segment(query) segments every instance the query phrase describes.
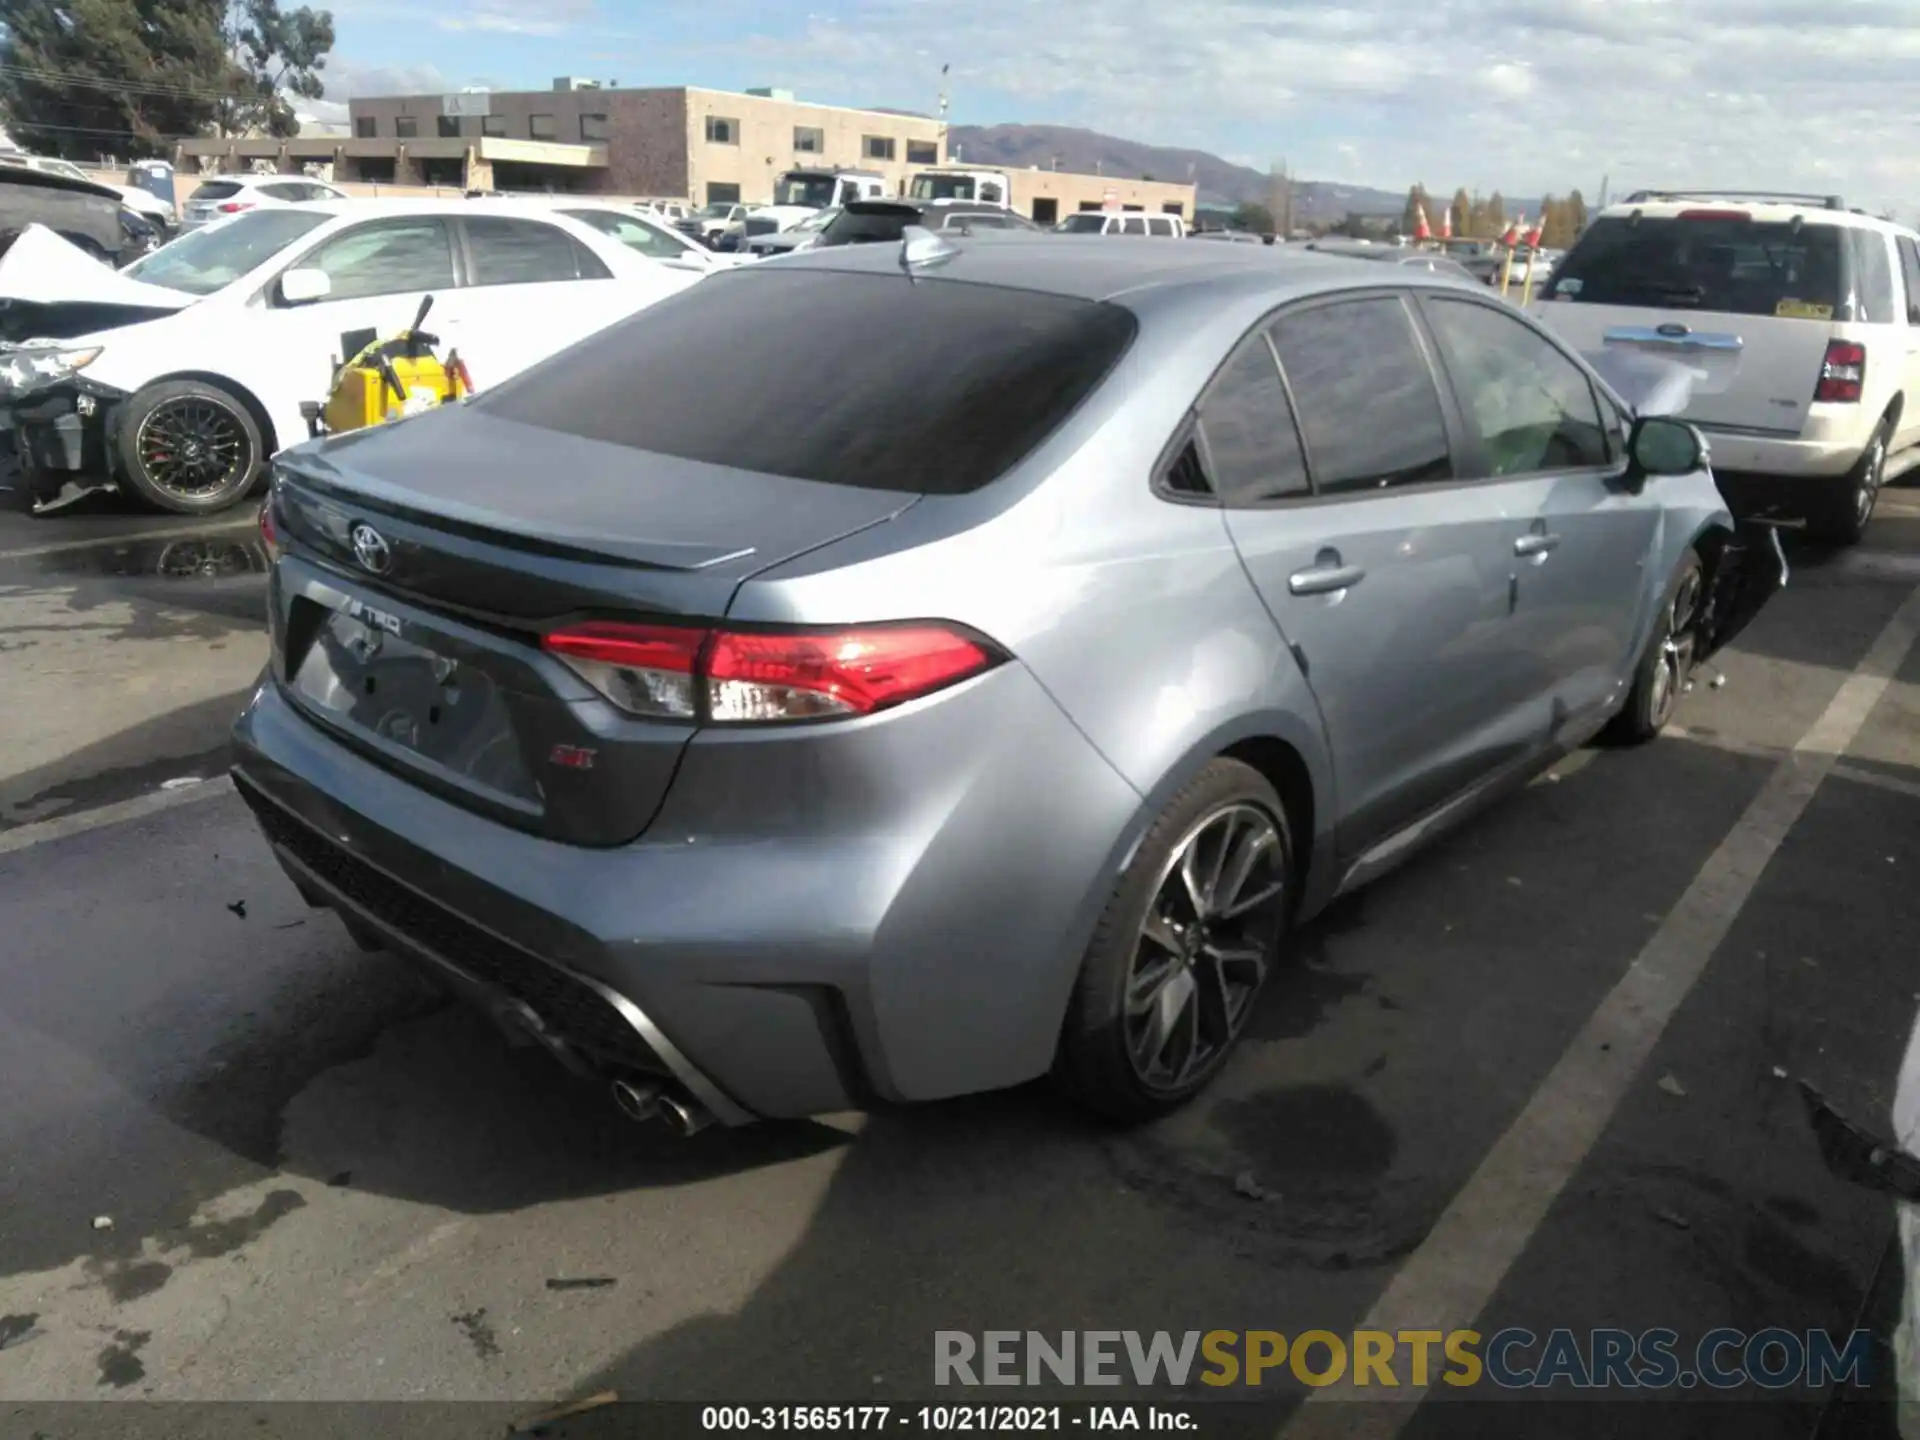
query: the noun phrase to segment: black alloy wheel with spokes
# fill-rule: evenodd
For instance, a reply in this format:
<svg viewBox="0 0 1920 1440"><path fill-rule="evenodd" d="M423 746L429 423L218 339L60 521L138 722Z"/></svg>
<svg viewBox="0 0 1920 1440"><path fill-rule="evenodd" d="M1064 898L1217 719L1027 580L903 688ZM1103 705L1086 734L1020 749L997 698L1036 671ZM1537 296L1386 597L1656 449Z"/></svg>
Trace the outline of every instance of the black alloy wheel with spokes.
<svg viewBox="0 0 1920 1440"><path fill-rule="evenodd" d="M195 380L164 382L144 388L124 406L119 422L119 454L127 485L151 505L177 513L202 514L223 509L241 499L255 479L266 450L259 425L243 401L219 385Z"/></svg>
<svg viewBox="0 0 1920 1440"><path fill-rule="evenodd" d="M1166 1113L1196 1094L1218 1073L1244 1029L1277 956L1293 902L1293 855L1284 809L1266 778L1242 762L1220 758L1171 802L1142 842L1095 931L1063 1032L1058 1072L1069 1089L1088 1107L1118 1120L1142 1120Z"/></svg>

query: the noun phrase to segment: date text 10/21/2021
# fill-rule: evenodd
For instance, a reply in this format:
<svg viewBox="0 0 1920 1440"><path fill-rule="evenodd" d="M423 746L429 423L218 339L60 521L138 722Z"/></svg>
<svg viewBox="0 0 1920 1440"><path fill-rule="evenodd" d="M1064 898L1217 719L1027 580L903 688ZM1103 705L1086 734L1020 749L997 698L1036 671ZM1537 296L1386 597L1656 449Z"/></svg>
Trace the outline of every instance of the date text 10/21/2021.
<svg viewBox="0 0 1920 1440"><path fill-rule="evenodd" d="M845 1405L706 1406L701 1411L701 1430L717 1432L794 1431L852 1431L926 1433L980 1432L1147 1430L1165 1432L1194 1432L1200 1427L1187 1410L1150 1405L942 1405L900 1406L865 1404Z"/></svg>

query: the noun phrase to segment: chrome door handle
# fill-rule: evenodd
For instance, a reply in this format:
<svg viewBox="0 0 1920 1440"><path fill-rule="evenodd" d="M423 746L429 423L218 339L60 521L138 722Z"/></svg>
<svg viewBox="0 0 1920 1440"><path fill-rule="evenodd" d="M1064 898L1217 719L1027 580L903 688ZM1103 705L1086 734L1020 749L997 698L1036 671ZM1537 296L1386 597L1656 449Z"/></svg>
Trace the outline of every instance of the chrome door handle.
<svg viewBox="0 0 1920 1440"><path fill-rule="evenodd" d="M1288 583L1290 592L1296 596L1318 595L1345 590L1365 579L1366 570L1357 566L1335 566L1299 571L1290 576Z"/></svg>
<svg viewBox="0 0 1920 1440"><path fill-rule="evenodd" d="M1514 553L1518 556L1540 556L1549 553L1559 545L1561 539L1557 534L1547 533L1532 533L1519 537L1514 542Z"/></svg>

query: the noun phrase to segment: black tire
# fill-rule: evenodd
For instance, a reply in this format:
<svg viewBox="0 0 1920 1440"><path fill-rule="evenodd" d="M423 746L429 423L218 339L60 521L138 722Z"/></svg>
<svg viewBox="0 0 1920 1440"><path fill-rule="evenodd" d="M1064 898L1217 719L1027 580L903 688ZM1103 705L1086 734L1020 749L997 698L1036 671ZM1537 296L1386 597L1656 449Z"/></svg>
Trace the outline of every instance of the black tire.
<svg viewBox="0 0 1920 1440"><path fill-rule="evenodd" d="M1892 431L1891 420L1883 420L1857 462L1840 486L1808 517L1808 532L1813 538L1831 545L1850 546L1858 543L1864 536L1885 479L1885 462Z"/></svg>
<svg viewBox="0 0 1920 1440"><path fill-rule="evenodd" d="M1132 1124L1165 1115L1191 1099L1215 1077L1236 1045L1278 955L1294 903L1293 849L1285 809L1273 788L1257 770L1224 757L1211 762L1165 809L1146 834L1094 930L1065 1019L1054 1074L1071 1098L1106 1118ZM1218 901L1219 913L1194 924L1194 894ZM1182 857L1191 849L1200 881L1198 887L1183 882ZM1229 896L1226 885L1243 857L1248 860L1245 881ZM1239 916L1224 912L1256 899Z"/></svg>
<svg viewBox="0 0 1920 1440"><path fill-rule="evenodd" d="M1608 725L1604 738L1618 744L1639 744L1652 740L1669 723L1691 677L1700 639L1695 629L1704 595L1704 572L1698 555L1689 549L1665 591L1659 617L1636 670L1626 704Z"/></svg>
<svg viewBox="0 0 1920 1440"><path fill-rule="evenodd" d="M116 437L121 475L130 491L150 506L177 514L204 515L225 509L243 499L263 470L267 450L260 426L243 400L218 384L194 380L163 381L145 387L121 408Z"/></svg>

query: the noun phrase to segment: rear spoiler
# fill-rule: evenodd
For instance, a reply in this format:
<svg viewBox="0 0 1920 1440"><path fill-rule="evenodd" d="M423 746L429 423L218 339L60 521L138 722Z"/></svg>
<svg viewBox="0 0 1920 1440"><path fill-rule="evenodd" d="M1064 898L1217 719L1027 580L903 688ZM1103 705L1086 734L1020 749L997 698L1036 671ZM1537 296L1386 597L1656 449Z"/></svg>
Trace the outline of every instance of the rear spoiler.
<svg viewBox="0 0 1920 1440"><path fill-rule="evenodd" d="M1624 348L1608 347L1601 350L1583 352L1582 356L1637 416L1678 415L1684 411L1690 399L1696 371L1677 361Z"/></svg>

